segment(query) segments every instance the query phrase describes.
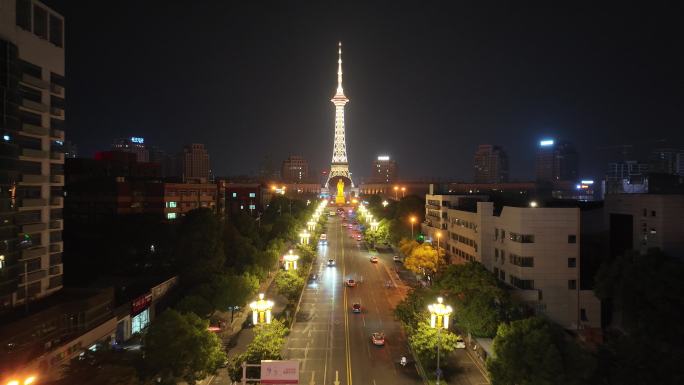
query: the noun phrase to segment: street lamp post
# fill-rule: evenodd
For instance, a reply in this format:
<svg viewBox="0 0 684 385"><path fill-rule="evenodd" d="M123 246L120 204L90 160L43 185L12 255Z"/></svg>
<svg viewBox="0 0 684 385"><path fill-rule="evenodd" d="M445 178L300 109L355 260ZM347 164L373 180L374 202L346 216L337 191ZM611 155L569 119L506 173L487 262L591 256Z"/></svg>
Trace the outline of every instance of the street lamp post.
<svg viewBox="0 0 684 385"><path fill-rule="evenodd" d="M395 201L398 200L398 192L399 188L398 186L394 186L395 196Z"/></svg>
<svg viewBox="0 0 684 385"><path fill-rule="evenodd" d="M437 231L439 232L436 232L437 242L437 252L439 258L440 243L441 233L441 232Z"/></svg>
<svg viewBox="0 0 684 385"><path fill-rule="evenodd" d="M416 218L415 216L411 216L410 218L411 226L411 239L415 238L414 237L414 231L413 226L416 220Z"/></svg>
<svg viewBox="0 0 684 385"><path fill-rule="evenodd" d="M274 301L266 300L264 298L264 294L260 292L258 301L254 301L249 305L253 312L253 323L255 326L259 324L271 324L271 311L274 305Z"/></svg>
<svg viewBox="0 0 684 385"><path fill-rule="evenodd" d="M306 230L304 230L299 234L300 236L300 243L302 244L306 244L308 245L311 234Z"/></svg>
<svg viewBox="0 0 684 385"><path fill-rule="evenodd" d="M436 328L438 333L437 350L437 377L436 384L439 385L441 376L440 361L441 329L448 329L449 317L453 310L450 306L443 304L443 297L437 297L437 303L428 305L428 309L431 315L430 324L432 328Z"/></svg>
<svg viewBox="0 0 684 385"><path fill-rule="evenodd" d="M402 194L402 198L406 197L405 196L406 187L401 187Z"/></svg>
<svg viewBox="0 0 684 385"><path fill-rule="evenodd" d="M283 258L285 262L285 270L287 271L293 269L291 270L296 270L297 268L297 262L300 256L293 254L293 250L289 250L288 254L286 254Z"/></svg>

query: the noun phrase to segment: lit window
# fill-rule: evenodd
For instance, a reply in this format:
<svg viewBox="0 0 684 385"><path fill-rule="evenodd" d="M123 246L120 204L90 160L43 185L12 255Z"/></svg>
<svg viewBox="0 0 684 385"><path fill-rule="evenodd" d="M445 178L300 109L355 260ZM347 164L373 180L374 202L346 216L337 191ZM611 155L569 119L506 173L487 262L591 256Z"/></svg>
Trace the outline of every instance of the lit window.
<svg viewBox="0 0 684 385"><path fill-rule="evenodd" d="M2 270L5 266L5 257L4 255L0 255L0 270Z"/></svg>
<svg viewBox="0 0 684 385"><path fill-rule="evenodd" d="M250 210L255 210L256 208L257 207L253 204L250 204L249 207Z"/></svg>
<svg viewBox="0 0 684 385"><path fill-rule="evenodd" d="M250 198L254 198L256 197L256 193L252 193L254 192L250 193L249 192L249 196Z"/></svg>
<svg viewBox="0 0 684 385"><path fill-rule="evenodd" d="M177 202L173 201L169 202L168 203L168 207L171 208L176 208L177 206Z"/></svg>
<svg viewBox="0 0 684 385"><path fill-rule="evenodd" d="M237 193L235 192L233 192L232 195L233 198L237 198Z"/></svg>
<svg viewBox="0 0 684 385"><path fill-rule="evenodd" d="M244 205L240 205L240 210L243 210L244 209Z"/></svg>
<svg viewBox="0 0 684 385"><path fill-rule="evenodd" d="M167 219L175 219L177 218L177 214L175 213L167 213Z"/></svg>

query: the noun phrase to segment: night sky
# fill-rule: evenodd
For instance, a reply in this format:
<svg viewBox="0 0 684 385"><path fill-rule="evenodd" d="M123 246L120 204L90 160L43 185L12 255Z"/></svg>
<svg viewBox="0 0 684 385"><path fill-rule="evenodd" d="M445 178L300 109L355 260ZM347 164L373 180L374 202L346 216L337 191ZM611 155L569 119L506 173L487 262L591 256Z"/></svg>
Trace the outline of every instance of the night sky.
<svg viewBox="0 0 684 385"><path fill-rule="evenodd" d="M109 147L114 137L135 135L172 153L188 142L207 143L215 175L255 174L263 157L269 155L277 165L290 153L303 154L317 170L329 166L332 150L334 108L330 100L336 88L336 41L343 41L344 83L347 98L347 148L351 170L357 178L369 174L371 162L378 154L388 154L398 161L402 178L435 177L472 180L472 157L478 143L502 144L510 157L512 179L531 179L534 173L534 152L539 139L555 135L575 142L580 153L582 177L598 177L617 144L634 144L641 155L664 139L670 146L684 146L684 78L682 4L659 7L651 2L628 8L626 2L600 5L596 2L533 3L471 2L457 6L420 1L410 3L386 2L367 5L365 1L306 2L218 1L121 1L45 1L66 16L68 135L85 157Z"/></svg>

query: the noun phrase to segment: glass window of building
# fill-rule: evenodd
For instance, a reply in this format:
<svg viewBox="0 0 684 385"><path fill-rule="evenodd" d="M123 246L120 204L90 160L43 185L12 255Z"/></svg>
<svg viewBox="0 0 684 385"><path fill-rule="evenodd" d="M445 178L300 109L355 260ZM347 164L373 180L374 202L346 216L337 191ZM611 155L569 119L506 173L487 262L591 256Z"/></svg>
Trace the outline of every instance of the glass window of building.
<svg viewBox="0 0 684 385"><path fill-rule="evenodd" d="M50 42L58 47L63 47L63 20L51 14L49 18L50 22Z"/></svg>
<svg viewBox="0 0 684 385"><path fill-rule="evenodd" d="M47 10L41 7L36 4L35 3L33 7L34 21L33 30L34 34L42 38L47 39L48 35L48 15Z"/></svg>

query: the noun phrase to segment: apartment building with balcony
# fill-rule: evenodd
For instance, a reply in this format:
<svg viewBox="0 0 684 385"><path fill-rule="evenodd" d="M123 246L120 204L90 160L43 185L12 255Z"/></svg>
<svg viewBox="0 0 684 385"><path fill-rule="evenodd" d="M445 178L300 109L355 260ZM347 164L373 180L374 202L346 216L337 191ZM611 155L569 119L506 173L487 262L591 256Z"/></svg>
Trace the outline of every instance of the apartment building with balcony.
<svg viewBox="0 0 684 385"><path fill-rule="evenodd" d="M440 233L440 247L444 249L450 263L479 262L510 288L513 296L538 314L542 314L569 330L596 329L601 327L601 303L582 281L581 263L582 259L581 246L582 208L566 204L562 207L520 207L503 205L498 207L485 196L441 195L426 195L426 221L423 225L423 230L435 243L436 233ZM600 215L591 217L601 222Z"/></svg>
<svg viewBox="0 0 684 385"><path fill-rule="evenodd" d="M36 0L0 0L0 193L0 214L3 220L0 226L0 313L34 300L50 295L62 288L62 217L64 174L65 83L64 44L64 17Z"/></svg>

